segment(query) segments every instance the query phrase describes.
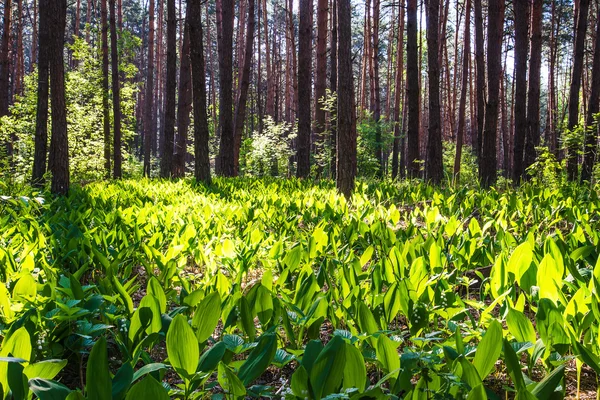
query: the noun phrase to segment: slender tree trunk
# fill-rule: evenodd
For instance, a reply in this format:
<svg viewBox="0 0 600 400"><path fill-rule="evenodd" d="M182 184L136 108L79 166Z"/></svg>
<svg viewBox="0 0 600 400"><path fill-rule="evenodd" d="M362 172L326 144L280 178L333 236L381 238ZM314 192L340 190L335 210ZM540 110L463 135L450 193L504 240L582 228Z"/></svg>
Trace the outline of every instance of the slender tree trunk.
<svg viewBox="0 0 600 400"><path fill-rule="evenodd" d="M497 156L496 147L499 101L499 86L502 70L502 45L504 22L504 18L505 0L489 0L488 19L488 38L487 45L488 67L488 99L485 111L485 118L482 147L480 177L482 185L486 187L493 185L496 181L497 165Z"/></svg>
<svg viewBox="0 0 600 400"><path fill-rule="evenodd" d="M485 69L484 46L483 21L482 4L482 0L474 0L475 44L476 78L477 79L476 88L477 134L477 144L476 153L478 156L480 170L482 166L481 159L482 142L484 125L485 105Z"/></svg>
<svg viewBox="0 0 600 400"><path fill-rule="evenodd" d="M210 19L209 14L208 1L206 4L207 35L208 55L208 61L210 80L210 86L211 108L211 117L214 125L216 126L217 122L217 116L216 89L214 68L213 57L212 45L212 41L210 33L212 28L211 27ZM218 136L218 131L216 128L215 132Z"/></svg>
<svg viewBox="0 0 600 400"><path fill-rule="evenodd" d="M111 132L110 121L109 98L109 61L108 38L108 29L109 31L107 4L107 0L100 0L101 10L101 30L102 52L102 71L103 77L102 81L103 101L103 125L104 147L105 169L105 174L106 178L109 178L111 173Z"/></svg>
<svg viewBox="0 0 600 400"><path fill-rule="evenodd" d="M458 122L456 144L456 148L453 173L454 173L455 184L458 186L460 182L460 170L462 154L462 148L465 135L465 120L466 102L468 90L470 49L470 24L471 0L466 0L464 40L462 62L461 96L459 101Z"/></svg>
<svg viewBox="0 0 600 400"><path fill-rule="evenodd" d="M248 7L247 28L245 39L245 43L244 62L242 67L242 71L238 98L235 110L234 123L235 132L234 133L234 173L236 177L239 173L239 160L244 123L246 118L246 113L248 92L250 84L250 74L253 49L255 22L255 0L248 0Z"/></svg>
<svg viewBox="0 0 600 400"><path fill-rule="evenodd" d="M417 27L417 0L408 0L407 7L407 90L408 107L407 158L407 166L410 177L418 177L420 167L418 161L419 157L420 105L419 66L418 50Z"/></svg>
<svg viewBox="0 0 600 400"><path fill-rule="evenodd" d="M30 61L28 73L32 73L34 71L38 56L37 52L38 40L38 9L37 5L39 0L32 0L33 10L32 33L31 40L32 42L30 50Z"/></svg>
<svg viewBox="0 0 600 400"><path fill-rule="evenodd" d="M558 26L556 14L556 0L552 0L551 17L551 24L550 41L549 45L550 49L549 72L549 108L548 110L550 115L549 122L549 147L551 152L558 158L558 145L556 127L557 108L556 99L556 81L555 76L556 72L557 48L555 26Z"/></svg>
<svg viewBox="0 0 600 400"><path fill-rule="evenodd" d="M187 16L189 25L190 37L190 42L194 44L191 48L190 54L192 73L194 124L195 175L196 181L211 184L211 177L209 153L209 134L207 113L206 106L206 89L204 64L201 7L201 3L194 0L187 0Z"/></svg>
<svg viewBox="0 0 600 400"><path fill-rule="evenodd" d="M426 179L435 184L439 184L443 177L442 150L441 127L440 90L440 74L438 52L439 54L439 32L437 28L439 24L439 0L429 0L428 4L427 25L428 69L429 87L429 126L428 131L427 154L425 174Z"/></svg>
<svg viewBox="0 0 600 400"><path fill-rule="evenodd" d="M398 175L399 166L401 170L403 166L399 164L399 155L401 142L402 130L401 112L400 108L401 98L405 96L405 92L403 89L404 63L404 42L405 12L406 0L402 0L400 3L398 36L396 60L397 64L396 68L395 85L394 112L394 138L392 154L392 178L395 179ZM403 105L403 109L407 107L405 103ZM400 175L404 174L401 171Z"/></svg>
<svg viewBox="0 0 600 400"><path fill-rule="evenodd" d="M331 0L331 43L330 62L331 66L330 83L330 90L335 97L337 102L337 82L338 76L337 72L338 56L338 48L337 13L338 15L337 6L337 0ZM337 167L336 163L337 145L337 122L336 118L337 112L337 105L336 108L331 110L330 142L331 150L331 161L330 165L331 171L331 178L336 180L336 169Z"/></svg>
<svg viewBox="0 0 600 400"><path fill-rule="evenodd" d="M598 125L596 120L596 116L600 111L599 103L600 101L600 9L598 13L592 72L592 80L591 91L588 106L586 121L586 136L584 154L584 159L582 167L581 182L589 181L592 177L592 173L596 159L598 148Z"/></svg>
<svg viewBox="0 0 600 400"><path fill-rule="evenodd" d="M350 0L338 0L338 32L339 36L338 75L338 92L337 115L338 130L337 167L337 189L348 198L352 195L357 168L356 120L354 98L354 89L352 69L351 34L351 11Z"/></svg>
<svg viewBox="0 0 600 400"><path fill-rule="evenodd" d="M144 111L144 176L150 177L150 159L153 135L152 134L153 114L154 70L154 12L154 0L149 0L149 22L148 45L147 73L146 86L146 93L144 103L145 110Z"/></svg>
<svg viewBox="0 0 600 400"><path fill-rule="evenodd" d="M527 99L527 59L528 49L529 5L529 1L515 1L513 5L515 17L515 46L514 55L515 94L514 117L515 121L513 159L514 163L513 174L513 178L516 184L524 177L524 152L527 129L527 117L526 113Z"/></svg>
<svg viewBox="0 0 600 400"><path fill-rule="evenodd" d="M310 147L311 125L311 89L312 59L312 22L313 0L300 0L300 14L298 64L298 127L297 150L297 177L304 178L308 176L310 172Z"/></svg>
<svg viewBox="0 0 600 400"><path fill-rule="evenodd" d="M86 43L91 44L90 35L91 26L92 22L92 0L86 0L86 27L85 31Z"/></svg>
<svg viewBox="0 0 600 400"><path fill-rule="evenodd" d="M60 195L67 195L70 186L69 165L69 156L67 130L67 121L65 97L65 77L63 53L64 49L64 39L66 23L67 0L48 0L49 8L48 12L52 19L50 32L49 65L51 91L52 133L49 156L49 169L52 173L51 192Z"/></svg>
<svg viewBox="0 0 600 400"><path fill-rule="evenodd" d="M0 44L0 117L7 115L9 110L10 82L10 60L9 60L11 28L12 20L12 0L4 0L4 15L2 40Z"/></svg>
<svg viewBox="0 0 600 400"><path fill-rule="evenodd" d="M175 151L173 167L173 177L185 177L185 165L187 150L187 144L188 130L190 122L190 115L192 100L191 75L190 52L191 47L190 42L188 14L186 15L184 24L183 43L181 54L179 90L177 118L177 138L175 144Z"/></svg>
<svg viewBox="0 0 600 400"><path fill-rule="evenodd" d="M113 179L120 179L122 176L122 163L121 140L121 112L120 89L119 64L118 43L116 21L115 0L110 0L110 19L111 41L112 82L113 106L113 116L114 120L113 131L113 151L114 155L113 172Z"/></svg>
<svg viewBox="0 0 600 400"><path fill-rule="evenodd" d="M221 135L219 157L221 167L219 172L225 176L235 176L234 153L234 131L233 127L232 94L232 58L233 50L232 35L229 33L233 31L233 0L220 0L221 7L220 9L222 29L218 31L220 34L218 38L219 72L220 89L219 96L219 122Z"/></svg>
<svg viewBox="0 0 600 400"><path fill-rule="evenodd" d="M534 163L536 155L536 148L540 143L540 87L542 56L542 22L543 0L533 0L531 19L531 46L528 95L527 114L527 135L524 158L525 170Z"/></svg>
<svg viewBox="0 0 600 400"><path fill-rule="evenodd" d="M575 43L573 55L573 61L572 74L569 95L568 118L568 124L567 129L573 131L577 126L579 122L579 100L583 67L583 63L589 4L589 0L579 0L579 8L577 17ZM572 181L577 180L578 170L578 153L579 149L572 145L567 150L567 169L568 179Z"/></svg>
<svg viewBox="0 0 600 400"><path fill-rule="evenodd" d="M38 83L37 98L36 125L32 182L36 186L41 187L44 183L44 176L46 172L48 151L48 122L49 100L49 58L48 51L51 44L49 29L50 17L48 14L49 0L40 0L39 25L39 38L40 48L38 58Z"/></svg>
<svg viewBox="0 0 600 400"><path fill-rule="evenodd" d="M161 161L161 177L166 178L170 178L173 167L174 135L175 136L176 93L177 77L177 41L176 36L177 32L177 18L176 13L175 0L167 0L167 63L165 95L165 108L163 130L163 151Z"/></svg>
<svg viewBox="0 0 600 400"><path fill-rule="evenodd" d="M317 0L317 37L316 60L315 91L315 122L314 126L315 134L315 151L319 152L323 151L322 146L325 139L323 135L326 129L325 111L322 105L322 102L326 95L327 82L327 39L328 31L327 27L328 15L328 0ZM319 166L319 171L322 169Z"/></svg>
<svg viewBox="0 0 600 400"><path fill-rule="evenodd" d="M17 13L18 19L16 28L17 32L17 40L16 44L17 56L16 62L15 81L15 87L14 94L19 95L23 95L23 80L25 75L24 62L23 32L24 28L23 23L24 25L25 16L23 10L22 0L17 0Z"/></svg>

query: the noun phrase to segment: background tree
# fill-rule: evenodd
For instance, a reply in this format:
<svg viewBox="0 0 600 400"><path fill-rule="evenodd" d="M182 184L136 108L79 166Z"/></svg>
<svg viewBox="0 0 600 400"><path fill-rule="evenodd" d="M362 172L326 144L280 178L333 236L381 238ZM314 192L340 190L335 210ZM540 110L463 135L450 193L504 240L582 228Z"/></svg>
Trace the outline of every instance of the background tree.
<svg viewBox="0 0 600 400"><path fill-rule="evenodd" d="M471 4L471 0L466 0L465 9L465 25L463 38L464 42L462 58L462 69L461 92L459 106L456 142L456 149L453 173L456 185L460 182L460 168L461 164L463 141L465 136L465 121L466 103L468 88L470 49L470 26Z"/></svg>
<svg viewBox="0 0 600 400"><path fill-rule="evenodd" d="M536 148L540 143L540 96L542 53L542 22L543 0L533 0L531 10L531 35L529 79L529 83L527 103L527 136L525 150L524 163L525 170L534 163L536 156Z"/></svg>
<svg viewBox="0 0 600 400"><path fill-rule="evenodd" d="M434 29L427 29L428 67L429 91L429 119L426 168L426 178L433 183L440 183L443 177L441 122L440 97L439 41L438 28ZM428 5L427 27L438 27L439 23L439 0L429 0Z"/></svg>
<svg viewBox="0 0 600 400"><path fill-rule="evenodd" d="M115 0L110 0L110 19L111 43L112 84L113 104L113 152L114 156L113 171L113 179L120 179L122 175L121 128L121 111L120 88L119 56L116 14L115 4Z"/></svg>
<svg viewBox="0 0 600 400"><path fill-rule="evenodd" d="M154 0L149 0L149 14L148 37L147 45L148 49L147 68L147 72L144 102L144 134L143 139L144 149L143 172L144 176L149 177L150 175L150 159L152 147L153 127L153 107L154 85L154 15L155 11L154 6Z"/></svg>
<svg viewBox="0 0 600 400"><path fill-rule="evenodd" d="M586 130L584 154L584 159L582 167L581 180L582 183L591 179L593 170L597 155L598 139L598 125L596 121L596 116L600 111L600 20L600 8L597 9L597 24L594 49L593 64L591 74L592 79L591 88L586 119Z"/></svg>
<svg viewBox="0 0 600 400"><path fill-rule="evenodd" d="M9 95L10 73L9 53L10 49L9 45L11 33L12 13L12 0L4 0L3 32L0 47L0 117L8 114L9 106Z"/></svg>
<svg viewBox="0 0 600 400"><path fill-rule="evenodd" d="M407 90L408 108L408 129L407 136L408 140L407 165L410 178L419 176L419 165L418 161L419 155L419 150L420 110L419 65L418 52L417 29L417 0L408 0L407 3Z"/></svg>
<svg viewBox="0 0 600 400"><path fill-rule="evenodd" d="M517 1L513 3L515 29L514 72L515 88L514 121L513 178L518 183L524 176L524 155L525 141L527 134L527 59L528 49L529 13L530 7L527 1Z"/></svg>
<svg viewBox="0 0 600 400"><path fill-rule="evenodd" d="M37 186L42 186L44 182L44 176L46 172L48 149L48 122L49 100L49 56L48 52L50 44L49 29L50 18L47 14L49 9L48 0L40 0L39 25L39 41L43 46L40 47L38 57L38 73L37 96L36 118L35 143L32 180L32 183Z"/></svg>
<svg viewBox="0 0 600 400"><path fill-rule="evenodd" d="M177 18L176 13L175 0L167 0L167 60L165 102L165 112L163 130L163 139L164 146L161 161L161 177L166 178L170 177L172 171L175 129L176 97L177 73L177 37Z"/></svg>
<svg viewBox="0 0 600 400"><path fill-rule="evenodd" d="M300 0L300 17L299 38L298 61L298 127L297 150L297 177L301 178L309 176L310 170L310 144L311 122L311 87L312 59L312 20L313 0ZM338 31L341 26L341 22L339 22Z"/></svg>

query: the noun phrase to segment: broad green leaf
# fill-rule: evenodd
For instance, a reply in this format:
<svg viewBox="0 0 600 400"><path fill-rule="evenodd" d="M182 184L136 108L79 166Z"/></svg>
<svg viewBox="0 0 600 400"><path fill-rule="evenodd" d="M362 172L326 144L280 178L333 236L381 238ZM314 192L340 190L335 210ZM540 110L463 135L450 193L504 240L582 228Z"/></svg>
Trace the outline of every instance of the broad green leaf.
<svg viewBox="0 0 600 400"><path fill-rule="evenodd" d="M480 384L471 389L467 397L467 400L487 400L487 395L484 387L483 384Z"/></svg>
<svg viewBox="0 0 600 400"><path fill-rule="evenodd" d="M315 361L310 372L310 380L313 392L315 398L322 398L329 394L337 392L341 385L343 377L345 362L345 355L344 348L345 342L343 338L339 336L334 336L323 349Z"/></svg>
<svg viewBox="0 0 600 400"><path fill-rule="evenodd" d="M219 320L221 312L221 299L218 292L212 292L201 301L196 309L192 322L192 326L196 329L196 335L199 343L203 343L213 334Z"/></svg>
<svg viewBox="0 0 600 400"><path fill-rule="evenodd" d="M516 281L520 281L522 277L529 268L531 264L533 257L533 250L530 243L526 241L517 247L513 252L508 261L507 267L507 271L514 274Z"/></svg>
<svg viewBox="0 0 600 400"><path fill-rule="evenodd" d="M106 339L102 336L94 345L92 349L88 360L86 374L86 392L88 396L88 400L112 400L112 381L110 375L108 360Z"/></svg>
<svg viewBox="0 0 600 400"><path fill-rule="evenodd" d="M166 313L166 307L167 303L165 294L161 284L156 277L151 277L148 282L147 289L147 293L155 297L158 301L160 308L160 313Z"/></svg>
<svg viewBox="0 0 600 400"><path fill-rule="evenodd" d="M151 376L146 376L145 378L131 387L126 396L126 400L140 400L144 399L163 400L170 400L169 396L167 392L163 386Z"/></svg>
<svg viewBox="0 0 600 400"><path fill-rule="evenodd" d="M195 373L199 359L199 349L198 342L192 329L183 315L179 314L171 322L166 338L167 353L171 364L177 372L185 378L189 378Z"/></svg>
<svg viewBox="0 0 600 400"><path fill-rule="evenodd" d="M124 398L128 390L132 383L134 374L132 366L128 363L124 363L115 375L112 381L112 394L113 400L119 400Z"/></svg>
<svg viewBox="0 0 600 400"><path fill-rule="evenodd" d="M360 330L370 335L374 334L380 330L378 325L373 315L365 303L361 301L358 301L358 319Z"/></svg>
<svg viewBox="0 0 600 400"><path fill-rule="evenodd" d="M536 386L531 392L537 399L542 400L550 398L557 388L561 383L564 377L565 367L564 363L555 369L540 382Z"/></svg>
<svg viewBox="0 0 600 400"><path fill-rule="evenodd" d="M392 388L399 374L400 364L400 357L396 349L395 343L385 335L380 335L377 339L376 355L378 360L382 365L385 373L392 373L395 371L397 371L390 380L390 384Z"/></svg>
<svg viewBox="0 0 600 400"><path fill-rule="evenodd" d="M38 378L33 379L29 380L29 389L41 400L65 400L70 396L71 390L64 385L55 381ZM88 399L95 398L88 395Z"/></svg>
<svg viewBox="0 0 600 400"><path fill-rule="evenodd" d="M241 380L236 375L231 368L230 368L222 362L220 362L218 368L218 381L221 386L225 392L233 396L233 399L238 399L246 394L246 390Z"/></svg>
<svg viewBox="0 0 600 400"><path fill-rule="evenodd" d="M493 369L495 364L499 357L502 347L502 325L497 320L493 320L478 346L473 363L478 372L481 379L485 379Z"/></svg>
<svg viewBox="0 0 600 400"><path fill-rule="evenodd" d="M223 342L219 342L206 351L201 357L199 363L198 370L204 372L208 372L212 371L217 368L218 364L222 359L227 349L227 345Z"/></svg>
<svg viewBox="0 0 600 400"><path fill-rule="evenodd" d="M270 364L274 357L277 350L277 336L273 333L268 333L261 336L257 346L253 349L248 358L240 368L238 376L246 387L247 386L260 376Z"/></svg>
<svg viewBox="0 0 600 400"><path fill-rule="evenodd" d="M23 373L27 376L28 379L39 378L51 380L67 365L68 360L44 360L39 362L32 364L27 365L24 369Z"/></svg>
<svg viewBox="0 0 600 400"><path fill-rule="evenodd" d="M367 375L365 361L361 353L354 345L345 342L344 350L345 360L343 375L343 389L357 388L361 393L365 390L367 379Z"/></svg>
<svg viewBox="0 0 600 400"><path fill-rule="evenodd" d="M503 339L503 347L506 367L514 383L515 387L518 391L526 391L526 389L520 363L515 351L508 341L507 339Z"/></svg>
<svg viewBox="0 0 600 400"><path fill-rule="evenodd" d="M536 336L535 331L531 322L522 312L516 310L511 308L508 313L506 320L510 333L520 342L529 342L533 344L536 342Z"/></svg>

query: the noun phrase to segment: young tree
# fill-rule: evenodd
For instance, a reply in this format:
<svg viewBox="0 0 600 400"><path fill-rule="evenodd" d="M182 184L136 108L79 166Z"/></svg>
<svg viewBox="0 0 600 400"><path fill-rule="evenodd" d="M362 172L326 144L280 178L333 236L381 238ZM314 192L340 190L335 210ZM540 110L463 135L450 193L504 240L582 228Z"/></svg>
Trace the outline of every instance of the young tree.
<svg viewBox="0 0 600 400"><path fill-rule="evenodd" d="M536 148L540 143L540 93L541 75L542 53L542 22L543 0L533 0L531 18L531 43L528 96L527 103L527 134L524 158L524 164L525 170L534 163L536 155Z"/></svg>
<svg viewBox="0 0 600 400"><path fill-rule="evenodd" d="M120 179L122 176L122 163L121 140L121 112L120 89L119 63L118 48L118 43L116 23L115 0L110 0L110 19L111 41L112 84L113 100L113 116L114 120L113 131L113 152L114 156L113 169L113 179Z"/></svg>
<svg viewBox="0 0 600 400"><path fill-rule="evenodd" d="M312 22L313 0L300 0L299 42L298 59L298 126L297 149L297 177L301 178L309 176L310 171L310 145L311 123L311 85L312 63ZM342 26L338 20L339 24L338 30Z"/></svg>
<svg viewBox="0 0 600 400"><path fill-rule="evenodd" d="M191 45L190 41L188 15L186 14L184 25L183 41L181 55L180 70L179 91L177 115L177 136L175 146L173 169L172 173L174 177L184 177L185 173L185 165L187 150L187 144L188 130L190 122L190 116L192 100L190 52Z"/></svg>
<svg viewBox="0 0 600 400"><path fill-rule="evenodd" d="M462 153L462 147L465 135L465 113L468 88L469 67L470 51L470 26L471 0L466 0L465 9L465 24L462 61L462 73L461 92L459 104L458 121L455 159L453 172L456 185L460 182L460 169Z"/></svg>
<svg viewBox="0 0 600 400"><path fill-rule="evenodd" d="M167 66L165 100L165 114L162 139L164 144L161 162L161 177L166 178L170 178L172 170L175 128L176 98L177 70L177 37L177 18L176 13L175 0L167 0Z"/></svg>
<svg viewBox="0 0 600 400"><path fill-rule="evenodd" d="M419 174L419 165L418 160L419 156L420 104L419 71L418 45L417 34L417 0L408 0L407 5L407 85L408 114L407 135L408 146L407 157L407 167L410 177L417 177Z"/></svg>
<svg viewBox="0 0 600 400"><path fill-rule="evenodd" d="M50 40L48 52L49 56L50 85L52 120L52 133L49 157L49 169L52 173L51 191L56 194L64 195L68 193L70 183L66 109L65 96L65 81L63 51L64 53L64 39L66 24L67 0L48 0L48 13L51 18L50 27Z"/></svg>
<svg viewBox="0 0 600 400"><path fill-rule="evenodd" d="M234 155L234 139L233 120L232 101L233 103L232 86L233 82L232 77L233 71L232 67L233 49L233 13L234 5L233 0L220 0L217 4L217 12L221 17L220 23L221 27L218 31L219 80L220 81L219 104L220 147L219 151L220 169L220 173L225 176L235 176Z"/></svg>
<svg viewBox="0 0 600 400"><path fill-rule="evenodd" d="M352 195L357 168L356 120L354 98L354 88L352 68L351 33L351 9L350 0L337 0L338 6L338 62L337 66L338 76L337 129L338 133L337 162L337 179L336 184L339 191L348 198Z"/></svg>
<svg viewBox="0 0 600 400"><path fill-rule="evenodd" d="M194 125L195 176L195 178L198 182L202 182L208 185L211 183L211 177L209 153L209 136L208 121L206 105L206 89L203 47L203 38L201 8L201 3L196 0L187 0L187 15L189 27L190 38L190 42L195 44L191 47L190 54L192 74Z"/></svg>
<svg viewBox="0 0 600 400"><path fill-rule="evenodd" d="M37 97L36 124L36 128L34 144L34 154L32 182L35 186L41 187L44 182L44 176L46 172L48 151L48 122L49 100L49 56L48 51L50 43L49 30L50 17L48 14L48 0L40 0L39 23L39 43L41 43L38 56L38 74Z"/></svg>
<svg viewBox="0 0 600 400"><path fill-rule="evenodd" d="M154 0L149 0L149 17L148 40L147 76L146 81L146 92L144 102L144 134L143 138L144 144L144 164L143 168L145 177L150 177L150 158L152 147L153 116L154 76Z"/></svg>
<svg viewBox="0 0 600 400"><path fill-rule="evenodd" d="M10 91L9 87L10 83L10 65L9 54L10 50L9 46L11 33L12 1L10 0L4 0L4 9L3 30L0 51L0 117L8 114L9 106L9 99Z"/></svg>
<svg viewBox="0 0 600 400"><path fill-rule="evenodd" d="M514 126L513 171L513 179L517 183L523 178L524 172L524 151L527 128L526 104L527 98L527 67L529 14L529 1L515 1L513 4L515 24L514 76L515 82Z"/></svg>
<svg viewBox="0 0 600 400"><path fill-rule="evenodd" d="M577 17L575 43L573 55L573 63L571 81L569 93L568 118L568 124L567 129L573 131L579 123L579 100L583 67L583 61L585 46L589 5L589 0L579 0L579 9ZM577 180L578 162L578 153L579 149L572 145L567 150L567 169L568 179L572 181Z"/></svg>
<svg viewBox="0 0 600 400"><path fill-rule="evenodd" d="M485 111L485 119L482 146L480 176L481 182L484 187L492 186L496 181L497 154L496 149L498 114L499 104L499 86L502 73L502 45L504 22L504 18L505 0L489 0L488 7L488 32L487 45L488 67L487 87L488 89L488 99Z"/></svg>
<svg viewBox="0 0 600 400"><path fill-rule="evenodd" d="M440 92L440 70L438 54L439 52L439 15L440 9L439 4L439 0L429 0L428 4L427 23L428 72L429 84L429 121L426 164L425 175L427 179L436 184L440 183L443 177L442 150L441 125Z"/></svg>
<svg viewBox="0 0 600 400"><path fill-rule="evenodd" d="M593 169L596 159L598 143L598 127L595 120L596 115L600 112L600 22L600 8L598 12L592 71L592 78L591 91L588 106L586 120L586 136L584 154L584 159L582 167L581 182L590 181Z"/></svg>
<svg viewBox="0 0 600 400"><path fill-rule="evenodd" d="M101 14L101 25L102 59L102 68L103 114L103 126L104 148L105 168L106 178L109 178L111 173L111 147L109 97L109 62L108 35L109 25L108 21L107 0L100 0Z"/></svg>

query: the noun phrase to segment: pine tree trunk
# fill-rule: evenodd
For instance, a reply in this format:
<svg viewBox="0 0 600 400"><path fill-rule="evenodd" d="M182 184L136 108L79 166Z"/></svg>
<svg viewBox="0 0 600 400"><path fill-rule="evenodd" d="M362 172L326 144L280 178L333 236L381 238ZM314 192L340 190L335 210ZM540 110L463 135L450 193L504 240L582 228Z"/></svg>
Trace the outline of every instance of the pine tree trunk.
<svg viewBox="0 0 600 400"><path fill-rule="evenodd" d="M234 173L236 177L239 173L239 160L244 123L246 118L246 113L248 92L250 84L250 74L253 49L255 22L255 0L248 0L248 6L247 29L245 37L245 49L243 58L244 62L241 71L241 77L238 100L235 108L234 125L235 130L234 135Z"/></svg>
<svg viewBox="0 0 600 400"><path fill-rule="evenodd" d="M549 81L549 96L548 105L549 118L548 143L551 153L558 157L558 145L556 127L557 110L556 93L556 67L557 53L556 32L555 27L559 25L556 14L556 0L552 0L551 13L551 27L550 38Z"/></svg>
<svg viewBox="0 0 600 400"><path fill-rule="evenodd" d="M398 36L396 60L397 64L396 68L395 85L394 112L394 138L392 154L392 177L394 180L397 176L400 168L400 175L403 175L403 166L399 162L399 157L401 142L403 120L401 120L400 108L401 98L405 96L405 91L403 90L404 58L404 26L406 1L402 0L400 3ZM403 104L403 109L406 109L406 104Z"/></svg>
<svg viewBox="0 0 600 400"><path fill-rule="evenodd" d="M337 72L338 58L338 48L337 13L337 0L331 0L331 42L330 63L331 67L330 80L330 89L333 95L337 97L337 82L338 76ZM330 121L331 119L330 134L331 160L330 159L331 178L336 180L336 172L337 134L337 122L336 118L337 112L337 105L336 108L331 110Z"/></svg>
<svg viewBox="0 0 600 400"><path fill-rule="evenodd" d="M338 83L337 122L338 126L337 171L337 179L336 183L338 190L349 199L354 187L354 182L357 170L356 120L354 98L354 89L352 67L352 59L351 9L350 0L338 0L338 32L339 36L338 45Z"/></svg>
<svg viewBox="0 0 600 400"><path fill-rule="evenodd" d="M514 164L513 173L513 180L517 183L524 178L524 152L527 129L527 118L526 114L527 98L527 66L529 19L529 1L517 1L513 3L515 23L515 44L514 71L515 79L514 132L514 139L513 160Z"/></svg>
<svg viewBox="0 0 600 400"><path fill-rule="evenodd" d="M381 112L380 85L379 62L379 42L380 8L380 0L373 0L373 11L372 36L371 56L372 58L372 104L371 103L373 116L376 126L375 127L375 156L379 165L377 176L382 178L384 174L384 167L383 148L381 128L380 124Z"/></svg>
<svg viewBox="0 0 600 400"><path fill-rule="evenodd" d="M32 0L33 10L33 16L32 35L31 40L32 42L30 50L30 56L29 73L32 73L34 71L38 56L37 52L38 40L38 0Z"/></svg>
<svg viewBox="0 0 600 400"><path fill-rule="evenodd" d="M14 93L17 95L23 95L23 80L25 75L24 66L24 58L23 35L23 23L25 20L25 16L23 10L22 0L17 0L17 11L18 21L16 29L17 31L17 43L16 41L17 54L15 80L15 89Z"/></svg>
<svg viewBox="0 0 600 400"><path fill-rule="evenodd" d="M315 122L314 126L315 134L315 151L319 152L323 151L322 147L325 138L323 136L326 128L325 111L322 106L322 102L326 95L327 65L327 39L328 31L327 27L328 15L328 0L317 0L317 36L316 59L315 94L314 100L315 104ZM319 166L319 173L321 169Z"/></svg>
<svg viewBox="0 0 600 400"><path fill-rule="evenodd" d="M300 0L299 42L298 61L298 126L297 149L297 177L304 178L308 176L310 172L310 147L311 125L311 89L312 59L312 22L313 0Z"/></svg>
<svg viewBox="0 0 600 400"><path fill-rule="evenodd" d="M598 13L592 71L592 83L586 119L586 136L584 152L584 159L582 167L581 183L591 180L594 166L598 150L598 125L595 117L600 111L600 30L600 9Z"/></svg>
<svg viewBox="0 0 600 400"><path fill-rule="evenodd" d="M426 164L425 175L426 179L435 184L439 184L443 177L442 152L441 125L440 92L440 70L438 52L439 54L439 32L437 28L439 24L439 13L440 9L439 0L429 0L428 4L427 25L427 32L429 96L429 120Z"/></svg>
<svg viewBox="0 0 600 400"><path fill-rule="evenodd" d="M0 117L7 115L9 110L10 82L10 62L9 58L10 46L9 47L10 42L12 18L12 0L4 0L4 10L3 31L0 52Z"/></svg>
<svg viewBox="0 0 600 400"><path fill-rule="evenodd" d="M476 154L478 154L480 170L482 165L481 159L482 149L482 142L484 125L485 105L485 69L484 46L483 21L482 4L482 0L474 0L475 44L476 78L476 100L477 122L477 141Z"/></svg>
<svg viewBox="0 0 600 400"><path fill-rule="evenodd" d="M573 131L579 123L579 100L583 67L583 61L585 46L585 39L586 35L589 4L589 0L579 0L579 10L577 16L575 43L573 54L573 59L572 74L569 95L568 118L568 124L567 129ZM567 171L568 179L572 181L577 180L578 170L578 153L579 149L571 145L567 150Z"/></svg>
<svg viewBox="0 0 600 400"><path fill-rule="evenodd" d="M233 45L231 32L233 31L233 0L221 0L219 4L222 6L216 12L221 15L221 28L218 32L219 80L220 81L219 102L219 123L221 135L220 140L219 158L220 164L220 173L224 176L234 176L235 172L234 157L234 129L233 125L232 96L232 63Z"/></svg>
<svg viewBox="0 0 600 400"><path fill-rule="evenodd" d="M192 72L194 123L195 176L195 179L208 185L211 183L211 177L209 153L209 134L206 104L206 90L203 49L203 40L201 10L201 3L194 0L187 0L187 15L190 33L190 42L194 44L191 48L190 53Z"/></svg>
<svg viewBox="0 0 600 400"><path fill-rule="evenodd" d="M48 0L40 0L39 23L39 41L40 45L38 57L38 78L37 95L36 128L35 137L32 182L35 186L40 187L44 185L44 176L46 172L48 151L48 122L49 100L49 56L48 51L51 43L49 35L50 16L48 14Z"/></svg>
<svg viewBox="0 0 600 400"><path fill-rule="evenodd" d="M188 130L190 122L190 116L192 100L191 75L190 52L191 47L190 42L188 14L186 15L184 25L183 41L181 55L180 70L179 91L177 117L177 136L175 144L175 151L173 167L173 177L185 177L185 166L187 150L187 144Z"/></svg>
<svg viewBox="0 0 600 400"><path fill-rule="evenodd" d="M113 179L120 179L122 176L121 128L121 112L120 89L119 63L116 13L115 6L115 0L110 0L110 20L111 44L112 85L113 105L113 116L114 120L113 129L113 153L114 157L113 164Z"/></svg>
<svg viewBox="0 0 600 400"><path fill-rule="evenodd" d="M543 0L533 0L531 18L531 47L529 77L529 86L527 104L527 135L524 158L524 164L525 170L534 163L536 156L536 148L540 143L540 88L542 56L542 24Z"/></svg>
<svg viewBox="0 0 600 400"><path fill-rule="evenodd" d="M418 177L420 168L418 161L419 157L420 105L419 66L418 50L417 27L417 0L408 0L407 7L407 86L408 111L407 138L407 168L410 177Z"/></svg>
<svg viewBox="0 0 600 400"><path fill-rule="evenodd" d="M505 0L489 0L488 19L488 34L487 43L488 79L487 77L488 99L485 111L485 119L482 146L480 176L481 182L484 187L488 187L495 184L497 171L497 155L496 148L499 102L499 87L502 71L502 43L504 23L504 18Z"/></svg>
<svg viewBox="0 0 600 400"><path fill-rule="evenodd" d="M471 0L466 0L465 22L465 26L463 42L462 69L461 90L461 94L459 102L458 123L456 141L456 148L453 173L456 186L460 183L460 169L461 163L463 142L466 135L465 132L465 120L466 102L468 90L469 65L470 49L470 24Z"/></svg>
<svg viewBox="0 0 600 400"><path fill-rule="evenodd" d="M150 158L152 147L152 128L153 120L154 70L154 11L154 0L149 0L149 22L148 45L147 73L146 84L146 92L144 102L144 171L144 176L150 177Z"/></svg>
<svg viewBox="0 0 600 400"><path fill-rule="evenodd" d="M164 143L161 161L161 177L165 178L169 178L173 169L173 157L175 129L176 99L177 71L177 18L176 13L175 0L167 0L167 63L165 93L165 108L163 130L163 143Z"/></svg>
<svg viewBox="0 0 600 400"><path fill-rule="evenodd" d="M86 43L91 44L90 37L90 32L92 21L92 12L91 14L92 6L92 0L86 0L86 28L85 32L86 38Z"/></svg>
<svg viewBox="0 0 600 400"><path fill-rule="evenodd" d="M52 133L49 156L49 169L52 173L51 191L55 194L64 195L68 193L70 183L69 168L69 156L67 132L67 121L65 97L65 77L63 53L64 49L64 39L66 24L67 0L48 0L49 11L51 17L50 30L49 66L51 91Z"/></svg>
<svg viewBox="0 0 600 400"><path fill-rule="evenodd" d="M109 98L109 61L108 38L108 29L109 31L107 4L107 0L100 0L101 6L101 25L102 59L102 71L103 77L102 81L103 101L103 127L104 147L105 169L105 174L106 178L109 178L111 173L111 132L110 121Z"/></svg>

